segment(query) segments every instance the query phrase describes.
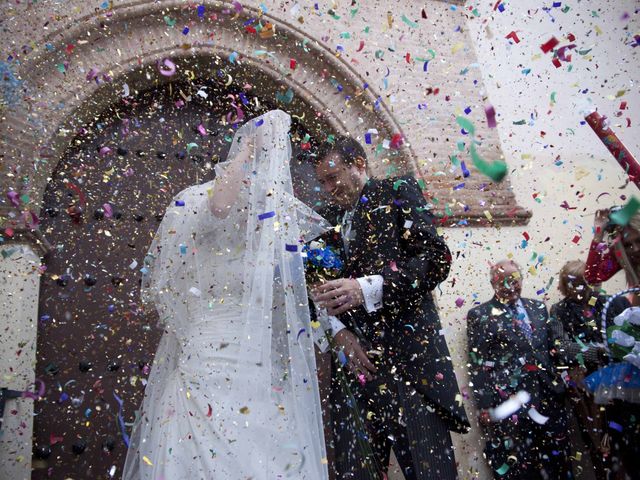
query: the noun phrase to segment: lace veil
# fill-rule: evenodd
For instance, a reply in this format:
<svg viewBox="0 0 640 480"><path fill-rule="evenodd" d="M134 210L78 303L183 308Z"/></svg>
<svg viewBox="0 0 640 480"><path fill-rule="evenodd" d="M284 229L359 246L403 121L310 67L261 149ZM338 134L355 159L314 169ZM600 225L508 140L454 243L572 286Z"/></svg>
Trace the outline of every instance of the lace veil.
<svg viewBox="0 0 640 480"><path fill-rule="evenodd" d="M237 130L226 161L215 165L216 176L213 181L187 188L174 197L167 209L144 262L141 295L142 304L155 306L164 331L145 392L145 404L152 404L162 393L163 380L174 370L180 350L181 339L188 335L190 326L197 321L215 321L217 314L236 312L240 321L238 340L245 362L270 366L271 382L246 385L249 394L269 394L273 387L289 393L305 461L317 467L315 478L327 478L327 467L312 333L301 249L302 245L331 228L330 224L308 206L294 197L290 170L291 148L289 139L290 117L284 111L274 110L249 121ZM134 447L141 442L139 425L134 425L131 438ZM128 455L125 473L132 468Z"/></svg>

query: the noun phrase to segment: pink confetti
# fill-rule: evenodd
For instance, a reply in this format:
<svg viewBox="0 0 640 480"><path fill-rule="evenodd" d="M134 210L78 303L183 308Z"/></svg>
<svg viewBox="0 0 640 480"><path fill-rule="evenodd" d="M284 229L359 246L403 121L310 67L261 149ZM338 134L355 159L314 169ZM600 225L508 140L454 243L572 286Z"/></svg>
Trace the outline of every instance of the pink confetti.
<svg viewBox="0 0 640 480"><path fill-rule="evenodd" d="M107 218L112 218L113 214L113 210L110 204L108 203L104 203L102 206L102 207L104 211L104 216Z"/></svg>
<svg viewBox="0 0 640 480"><path fill-rule="evenodd" d="M201 124L199 124L197 128L198 132L203 136L207 136L208 134L206 128Z"/></svg>
<svg viewBox="0 0 640 480"><path fill-rule="evenodd" d="M100 156L104 157L112 153L112 151L109 147L103 146L99 151Z"/></svg>
<svg viewBox="0 0 640 480"><path fill-rule="evenodd" d="M487 120L488 126L490 128L496 128L497 124L495 118L496 113L494 107L490 105L486 105L488 106L485 106L485 112Z"/></svg>
<svg viewBox="0 0 640 480"><path fill-rule="evenodd" d="M158 61L158 69L160 73L164 76L171 76L175 74L176 72L176 65L170 60L165 58L161 61L162 62ZM165 69L162 68L161 64L162 64L167 68Z"/></svg>
<svg viewBox="0 0 640 480"><path fill-rule="evenodd" d="M455 303L458 308L461 308L464 304L464 299L460 297L458 297L455 301Z"/></svg>
<svg viewBox="0 0 640 480"><path fill-rule="evenodd" d="M14 207L19 207L20 205L18 192L11 190L7 193L7 198L9 199L11 203Z"/></svg>
<svg viewBox="0 0 640 480"><path fill-rule="evenodd" d="M98 76L100 72L95 68L91 68L87 74L86 76L86 80L89 81L93 80L94 79Z"/></svg>

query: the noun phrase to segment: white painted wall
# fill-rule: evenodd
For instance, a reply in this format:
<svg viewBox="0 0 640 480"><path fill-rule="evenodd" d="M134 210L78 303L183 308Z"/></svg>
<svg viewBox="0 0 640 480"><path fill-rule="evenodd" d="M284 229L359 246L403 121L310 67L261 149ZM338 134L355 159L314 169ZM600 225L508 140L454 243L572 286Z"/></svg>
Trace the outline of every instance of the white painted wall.
<svg viewBox="0 0 640 480"><path fill-rule="evenodd" d="M611 119L612 127L630 150L640 159L640 48L627 45L640 30L639 3L632 0L604 1L600 0L562 1L562 6L548 13L541 9L553 3L528 0L505 2L505 12L493 11L494 0L467 3L477 9L480 15L467 21L485 85L487 100L496 109L499 135L518 203L532 211L533 217L526 227L491 229L448 229L446 233L451 250L461 252L448 279L456 278L456 287L444 286L439 301L443 318L448 327L447 339L459 373L461 386L467 385L465 350L466 346L465 316L476 295L479 301L485 302L491 295L488 279L488 263L510 255L528 271L533 266L533 272L525 274L523 296L541 299L546 296L548 306L560 299L557 290L557 274L564 262L573 259L585 259L591 236L592 214L596 209L624 203L620 196L640 195L634 184L622 189L625 174L588 125L580 125L580 111L591 102L601 114ZM572 50L572 72L565 63L558 70L551 64L551 54L544 55L539 46L554 35L565 46L568 33L574 33L577 50L592 50L583 56ZM470 435L458 441L458 456L464 478L471 478L467 469L475 468L475 459L481 452L477 429ZM611 293L624 288L624 279L619 275L603 286ZM546 286L552 277L555 281L547 295L536 295L536 291ZM628 108L619 119L615 115L622 100L627 102ZM515 30L521 42L512 44L504 37ZM524 230L531 238L526 248L520 248ZM541 265L532 260L534 252L545 257ZM465 298L465 305L459 309L454 305L457 297ZM559 206L565 201L578 209L567 211ZM556 104L550 105L551 92L556 92ZM522 119L528 122L522 126L512 124ZM571 241L577 234L582 239L576 244ZM532 69L528 76L520 72L526 68ZM614 98L622 89L626 92L621 98ZM561 11L566 4L571 8L566 14ZM626 11L631 15L628 20L621 19ZM604 192L610 192L598 201L597 196ZM631 118L631 127L627 128L626 117ZM563 162L560 166L553 165L557 158ZM482 469L478 478L487 478ZM532 198L537 192L540 203Z"/></svg>
<svg viewBox="0 0 640 480"><path fill-rule="evenodd" d="M40 264L40 258L27 246L13 244L0 248L0 269L0 387L21 391L27 390L34 381L36 357L36 338L39 280L38 268ZM0 480L22 480L31 478L31 460L33 425L32 419L34 405L31 399L20 398L6 401L3 430L0 436Z"/></svg>

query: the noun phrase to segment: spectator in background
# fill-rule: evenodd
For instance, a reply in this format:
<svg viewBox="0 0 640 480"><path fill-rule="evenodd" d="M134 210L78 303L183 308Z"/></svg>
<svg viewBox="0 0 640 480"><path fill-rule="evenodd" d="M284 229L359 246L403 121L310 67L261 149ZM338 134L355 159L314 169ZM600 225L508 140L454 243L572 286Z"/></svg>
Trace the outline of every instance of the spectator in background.
<svg viewBox="0 0 640 480"><path fill-rule="evenodd" d="M611 438L611 456L621 460L622 466L616 478L640 478L640 370L612 350L614 339L609 335L609 364L602 367L585 379L585 383L594 396L596 404L605 405L608 434ZM627 222L622 214L615 218L616 208L597 211L594 222L594 237L590 247L584 278L589 282L601 282L609 279L620 270L624 270L629 288L640 287L640 212L636 212ZM631 304L635 307L640 306L640 296L636 293L631 296ZM632 309L627 309L619 318L636 316Z"/></svg>
<svg viewBox="0 0 640 480"><path fill-rule="evenodd" d="M572 478L567 431L567 411L564 405L564 384L556 374L550 354L552 343L548 330L548 313L544 304L537 300L521 298L522 276L519 266L511 260L503 260L491 267L491 284L495 293L493 299L468 311L467 324L471 384L480 412L480 419L486 438L485 453L496 479L549 479L560 480ZM517 399L516 406L505 413L503 407L514 403Z"/></svg>
<svg viewBox="0 0 640 480"><path fill-rule="evenodd" d="M621 270L625 271L628 287L635 287L640 285L640 273L638 269L640 265L640 212L636 213L625 226L617 225L611 221L610 215L616 209L604 209L596 212L594 223L594 237L591 243L586 265L585 278L589 284L597 284L608 280ZM633 294L631 303L635 306L640 305L640 296Z"/></svg>
<svg viewBox="0 0 640 480"><path fill-rule="evenodd" d="M605 416L600 406L595 404L593 397L585 388L584 378L604 364L606 352L602 344L601 319L603 308L609 297L596 292L585 280L585 262L576 260L567 262L560 271L558 288L564 299L552 306L550 314L552 334L556 348L555 360L559 368L568 368L568 394L580 428L581 434L590 452L598 480L605 479L610 468L604 448L606 444ZM629 301L624 297L616 297L607 311L608 323L612 323L614 317L630 306Z"/></svg>

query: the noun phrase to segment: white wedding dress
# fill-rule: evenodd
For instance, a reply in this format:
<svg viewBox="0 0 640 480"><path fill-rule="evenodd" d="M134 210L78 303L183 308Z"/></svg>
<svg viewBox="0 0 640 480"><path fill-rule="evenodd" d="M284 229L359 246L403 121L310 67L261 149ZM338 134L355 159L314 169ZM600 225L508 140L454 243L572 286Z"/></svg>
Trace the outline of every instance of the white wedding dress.
<svg viewBox="0 0 640 480"><path fill-rule="evenodd" d="M313 342L301 253L301 244L331 228L319 215L293 197L289 164L291 152L288 134L291 118L277 109L248 122L237 130L227 161L216 166L215 180L185 189L173 199L155 236L144 264L141 297L145 305L155 305L165 332L158 347L138 420L133 427L122 479L171 480L175 479L270 480L281 478L323 480L328 478ZM215 194L222 186L233 187L234 198L221 206ZM210 208L216 201L226 216L218 218Z"/></svg>

